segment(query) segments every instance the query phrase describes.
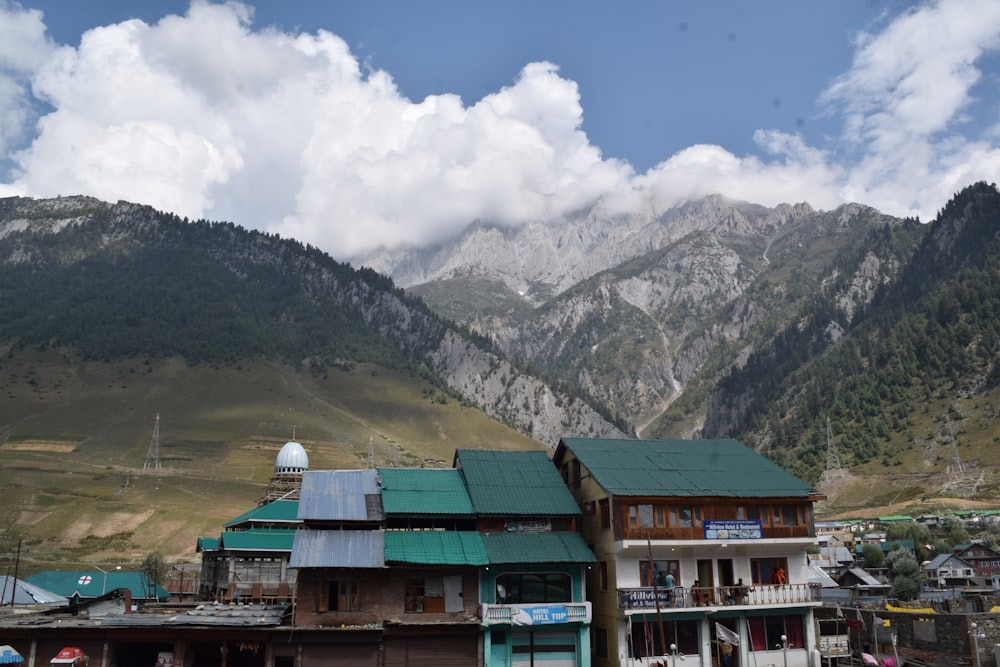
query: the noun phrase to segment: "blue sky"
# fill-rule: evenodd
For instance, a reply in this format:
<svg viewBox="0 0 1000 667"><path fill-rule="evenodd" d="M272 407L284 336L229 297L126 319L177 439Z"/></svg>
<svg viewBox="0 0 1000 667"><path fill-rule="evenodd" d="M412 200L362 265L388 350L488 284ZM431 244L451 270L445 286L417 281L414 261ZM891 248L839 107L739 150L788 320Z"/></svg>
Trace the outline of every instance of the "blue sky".
<svg viewBox="0 0 1000 667"><path fill-rule="evenodd" d="M477 219L511 225L556 219L598 203L604 211L659 211L689 198L715 193L768 205L805 201L820 209L855 200L892 214L931 218L955 191L977 180L996 181L1000 165L1000 3L990 0L800 2L599 2L588 0L480 2L267 2L249 3L0 1L0 196L76 194L141 202L194 218L224 219L298 238L346 259L378 247L441 242Z"/></svg>

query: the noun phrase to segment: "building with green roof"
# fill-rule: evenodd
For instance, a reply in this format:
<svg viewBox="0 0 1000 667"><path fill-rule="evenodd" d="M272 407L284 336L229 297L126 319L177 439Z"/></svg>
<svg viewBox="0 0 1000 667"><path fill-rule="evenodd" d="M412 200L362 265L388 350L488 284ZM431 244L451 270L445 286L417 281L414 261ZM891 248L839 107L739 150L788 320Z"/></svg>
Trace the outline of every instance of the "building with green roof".
<svg viewBox="0 0 1000 667"><path fill-rule="evenodd" d="M161 586L150 579L145 573L124 571L117 567L108 569L82 570L44 570L24 579L28 583L69 599L75 603L98 598L117 590L128 590L133 603L154 602L166 601L170 594Z"/></svg>
<svg viewBox="0 0 1000 667"><path fill-rule="evenodd" d="M483 653L486 665L508 665L516 663L590 665L590 604L587 600L586 573L596 560L578 531L582 512L546 453L541 451L502 451L457 449L453 467L462 474L477 520L477 524L489 565L480 572L481 619L485 629Z"/></svg>
<svg viewBox="0 0 1000 667"><path fill-rule="evenodd" d="M736 440L654 440L562 438L552 459L575 503L582 509L582 536L597 558L588 587L593 604L594 664L600 667L625 664L629 659L663 657L673 646L701 665L711 664L714 641L725 637L738 638L736 664L770 663L774 659L764 653L788 638L787 665L806 666L809 662L808 646L814 646L812 610L821 604L809 574L807 551L816 541L812 503L822 497L809 485Z"/></svg>

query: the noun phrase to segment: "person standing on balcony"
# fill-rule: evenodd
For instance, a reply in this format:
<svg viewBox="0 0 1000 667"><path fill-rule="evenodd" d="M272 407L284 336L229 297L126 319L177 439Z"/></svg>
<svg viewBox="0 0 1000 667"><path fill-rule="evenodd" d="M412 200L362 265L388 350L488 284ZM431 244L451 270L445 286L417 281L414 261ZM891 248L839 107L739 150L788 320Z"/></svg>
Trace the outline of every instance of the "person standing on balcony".
<svg viewBox="0 0 1000 667"><path fill-rule="evenodd" d="M787 584L787 579L785 571L783 567L779 565L775 573L774 583L778 585L783 585Z"/></svg>
<svg viewBox="0 0 1000 667"><path fill-rule="evenodd" d="M670 606L674 606L674 589L676 585L673 575L668 571L664 578L664 585L667 590L667 599Z"/></svg>

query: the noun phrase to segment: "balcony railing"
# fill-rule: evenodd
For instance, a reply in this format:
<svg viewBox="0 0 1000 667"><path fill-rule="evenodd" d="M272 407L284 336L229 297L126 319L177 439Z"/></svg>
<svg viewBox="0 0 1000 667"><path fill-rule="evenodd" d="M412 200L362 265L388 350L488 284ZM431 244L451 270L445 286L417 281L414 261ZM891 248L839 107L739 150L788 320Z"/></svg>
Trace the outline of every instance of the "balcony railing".
<svg viewBox="0 0 1000 667"><path fill-rule="evenodd" d="M624 609L655 609L658 605L663 610L695 607L736 605L749 606L764 606L820 602L819 588L810 584L787 584L737 587L733 586L688 588L684 587L676 587L672 589L646 587L618 589L619 608Z"/></svg>
<svg viewBox="0 0 1000 667"><path fill-rule="evenodd" d="M511 625L544 625L570 623L590 623L592 617L591 602L576 602L572 603L512 604L480 604L480 615L484 626L504 624Z"/></svg>

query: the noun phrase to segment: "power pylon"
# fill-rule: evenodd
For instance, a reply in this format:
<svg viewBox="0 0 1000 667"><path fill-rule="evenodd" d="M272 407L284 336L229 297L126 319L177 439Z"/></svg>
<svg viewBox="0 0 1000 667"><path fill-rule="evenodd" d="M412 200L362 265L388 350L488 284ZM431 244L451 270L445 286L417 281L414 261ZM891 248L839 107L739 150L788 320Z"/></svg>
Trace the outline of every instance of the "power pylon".
<svg viewBox="0 0 1000 667"><path fill-rule="evenodd" d="M832 433L831 423L828 417L826 424L827 451L826 472L830 475L842 476L843 472L841 464Z"/></svg>
<svg viewBox="0 0 1000 667"><path fill-rule="evenodd" d="M158 412L155 419L151 441L143 469L146 470L161 470L159 451L159 426L160 418Z"/></svg>

